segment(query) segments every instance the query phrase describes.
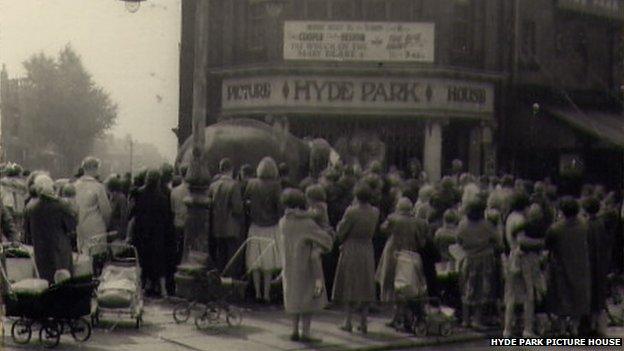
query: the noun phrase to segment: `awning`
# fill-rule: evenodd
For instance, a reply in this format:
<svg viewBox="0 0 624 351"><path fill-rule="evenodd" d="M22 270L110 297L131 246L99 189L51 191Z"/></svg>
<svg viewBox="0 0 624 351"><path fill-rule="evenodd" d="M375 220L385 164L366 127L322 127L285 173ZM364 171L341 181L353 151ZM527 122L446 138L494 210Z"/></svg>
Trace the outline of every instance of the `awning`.
<svg viewBox="0 0 624 351"><path fill-rule="evenodd" d="M624 115L599 111L585 111L568 109L554 108L550 107L546 109L554 116L578 129L591 135L601 140L613 145L624 148Z"/></svg>

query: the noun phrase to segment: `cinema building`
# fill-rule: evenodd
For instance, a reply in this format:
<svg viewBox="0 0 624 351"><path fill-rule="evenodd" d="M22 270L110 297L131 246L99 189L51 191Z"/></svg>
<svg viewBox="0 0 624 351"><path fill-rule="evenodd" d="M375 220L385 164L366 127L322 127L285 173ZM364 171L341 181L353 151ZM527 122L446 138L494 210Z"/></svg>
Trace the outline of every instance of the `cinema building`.
<svg viewBox="0 0 624 351"><path fill-rule="evenodd" d="M383 155L387 165L405 166L410 158L420 159L432 178L439 178L454 158L460 158L473 173L495 170L494 145L500 107L500 97L507 59L499 43L503 42L505 24L499 14L505 10L503 0L440 1L436 0L203 0L211 3L206 15L211 26L204 38L209 43L207 124L223 119L242 117L283 122L298 137L324 137L348 160L366 160ZM181 56L179 141L183 142L191 134L191 123L196 10L197 1L182 2L183 15Z"/></svg>

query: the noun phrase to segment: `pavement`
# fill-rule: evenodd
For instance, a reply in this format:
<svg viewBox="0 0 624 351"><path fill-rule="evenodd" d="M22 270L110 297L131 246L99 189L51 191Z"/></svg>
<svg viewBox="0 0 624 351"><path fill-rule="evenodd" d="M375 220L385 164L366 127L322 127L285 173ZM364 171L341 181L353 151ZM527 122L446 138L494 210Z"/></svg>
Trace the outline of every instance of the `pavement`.
<svg viewBox="0 0 624 351"><path fill-rule="evenodd" d="M102 319L101 325L93 331L91 338L86 343L78 343L68 334L62 336L58 350L113 351L189 351L205 351L225 350L229 351L308 350L386 350L408 349L429 350L479 349L492 349L486 339L490 337L499 336L501 332L493 330L480 332L463 329L456 324L448 337L434 336L418 337L386 327L385 323L389 320L389 311L381 311L369 317L369 331L366 336L357 332L348 333L338 329L344 315L336 310L326 310L313 317L312 325L313 337L319 340L308 343L290 341L290 319L279 306L252 306L248 308L242 308L244 317L241 325L232 327L227 325L223 316L218 323L203 331L198 330L193 322L194 314L187 323L178 324L174 321L172 312L175 301L146 301L143 326L136 330L134 320ZM10 322L5 325L6 333L4 344L0 349L13 351L41 349L38 339L38 330L33 331L33 338L28 345L16 345L10 338ZM610 336L624 337L624 328L610 328Z"/></svg>
<svg viewBox="0 0 624 351"><path fill-rule="evenodd" d="M338 329L343 317L339 310L326 310L313 317L312 324L314 342L308 343L290 341L291 321L280 306L252 306L248 308L242 307L244 317L241 326L228 326L224 317L206 330L198 330L194 323L194 313L187 323L178 324L174 321L172 312L175 302L146 300L143 325L137 330L133 319L120 320L103 318L100 326L94 330L90 339L84 343L75 342L70 334L63 335L57 349L68 350L118 351L135 350L144 351L179 350L211 351L220 350L234 351L297 350L392 350L477 340L485 338L486 334L462 329L458 326L454 327L453 332L447 337L435 336L419 337L389 328L385 324L389 319L389 311L377 313L369 317L369 328L367 336L357 332L348 333ZM38 339L38 329L33 331L33 337L28 345L16 345L10 338L10 321L6 321L4 343L0 350L22 350L41 349Z"/></svg>

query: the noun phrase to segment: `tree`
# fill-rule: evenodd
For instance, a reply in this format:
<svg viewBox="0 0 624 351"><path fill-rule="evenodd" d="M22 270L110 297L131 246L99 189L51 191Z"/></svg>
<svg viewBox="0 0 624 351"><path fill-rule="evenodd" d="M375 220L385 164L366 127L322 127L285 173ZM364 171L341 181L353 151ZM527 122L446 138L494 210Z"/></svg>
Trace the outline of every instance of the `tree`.
<svg viewBox="0 0 624 351"><path fill-rule="evenodd" d="M117 106L111 100L107 92L95 83L82 64L81 59L68 44L60 52L56 60L41 53L33 55L23 64L27 72L27 83L24 88L23 97L22 117L28 126L28 130L24 132L24 138L34 150L44 150L55 154L62 160L61 167L63 173L72 171L91 150L94 140L115 124L117 113Z"/></svg>

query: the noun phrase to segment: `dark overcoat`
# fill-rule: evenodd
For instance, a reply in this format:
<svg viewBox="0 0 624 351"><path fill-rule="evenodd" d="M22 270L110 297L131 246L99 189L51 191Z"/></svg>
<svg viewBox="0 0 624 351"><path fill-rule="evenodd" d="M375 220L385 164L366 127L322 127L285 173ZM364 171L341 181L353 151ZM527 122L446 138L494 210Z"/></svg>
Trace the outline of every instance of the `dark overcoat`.
<svg viewBox="0 0 624 351"><path fill-rule="evenodd" d="M175 234L173 224L173 216L170 205L170 199L158 189L154 189L144 188L138 195L135 203L131 211L130 217L134 219L134 224L132 241L139 253L139 259L145 276L154 279L166 276L169 262L169 258L173 256L173 251L175 247Z"/></svg>
<svg viewBox="0 0 624 351"><path fill-rule="evenodd" d="M591 273L591 289L592 311L599 312L605 307L606 300L608 292L608 284L607 277L611 266L612 246L614 241L610 231L607 230L602 219L592 216L588 220L588 244Z"/></svg>
<svg viewBox="0 0 624 351"><path fill-rule="evenodd" d="M333 287L333 300L337 302L348 303L371 302L375 300L375 269L374 252L372 240L378 225L379 217L379 209L368 204L357 204L348 208L338 226L337 231L338 240L342 243L340 247L340 254Z"/></svg>
<svg viewBox="0 0 624 351"><path fill-rule="evenodd" d="M25 230L27 236L31 238L34 250L35 262L41 278L53 283L55 272L61 269L66 269L71 272L72 270L72 241L75 240L75 235L77 222L74 213L69 204L61 200L44 197L39 197L28 204L25 211Z"/></svg>
<svg viewBox="0 0 624 351"><path fill-rule="evenodd" d="M548 293L548 305L553 313L560 316L581 317L590 313L590 286L591 282L589 260L588 239L588 230L586 224L575 218L561 220L552 225L546 236L546 246L550 253Z"/></svg>

